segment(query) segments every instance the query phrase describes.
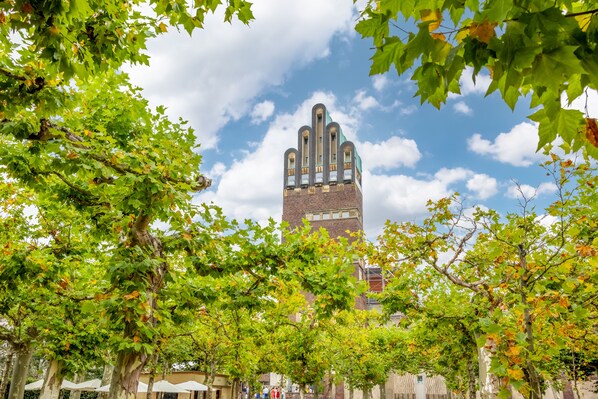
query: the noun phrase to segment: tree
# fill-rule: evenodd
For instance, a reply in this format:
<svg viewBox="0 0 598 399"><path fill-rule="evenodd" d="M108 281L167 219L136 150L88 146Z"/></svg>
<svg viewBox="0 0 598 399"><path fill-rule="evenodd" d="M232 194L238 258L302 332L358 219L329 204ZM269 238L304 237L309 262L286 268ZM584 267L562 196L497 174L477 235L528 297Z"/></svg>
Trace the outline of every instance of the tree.
<svg viewBox="0 0 598 399"><path fill-rule="evenodd" d="M350 390L358 389L364 392L364 398L371 398L371 391L376 386L380 386L381 398L384 397L384 385L390 374L391 370L412 371L408 364L408 358L410 354L401 336L401 332L394 328L381 325L379 317L368 311L358 311L343 315L333 324L326 338L329 355L332 361L332 368L337 376L345 381L348 385ZM403 364L400 360L406 360Z"/></svg>
<svg viewBox="0 0 598 399"><path fill-rule="evenodd" d="M300 394L302 398L306 388L313 385L317 394L325 375L330 375L332 363L327 348L327 337L333 330L340 311L352 309L361 289L355 280L354 250L346 238L331 239L324 228L307 235L312 240L323 241L324 245L318 247L318 253L312 252L309 257L316 256L318 266L312 267L305 261L297 261L280 275L277 284L279 288L272 292L274 301L265 314L268 320L273 348L269 362L270 369L286 376L300 387ZM297 233L287 232L284 237L285 244L289 244L298 239ZM309 225L304 225L302 230L305 234L310 231ZM300 242L304 242L306 238L300 238Z"/></svg>
<svg viewBox="0 0 598 399"><path fill-rule="evenodd" d="M191 34L195 29L202 28L206 14L223 7L225 11L224 21L231 22L235 16L245 24L252 20L251 3L246 1L214 0L196 3L192 6L183 1L168 1L156 0L142 1L86 0L68 3L58 1L44 2L20 0L0 4L0 52L3 56L0 70L3 100L11 93L14 104L3 104L7 109L20 108L28 101L43 100L47 91L57 87L68 87L71 77L82 79L102 71L116 70L124 63L148 63L148 57L144 52L148 38L167 32L168 26L181 27ZM8 33L19 35L18 41Z"/></svg>
<svg viewBox="0 0 598 399"><path fill-rule="evenodd" d="M554 157L543 166L556 182L558 199L545 211L550 223L539 223L543 218L532 210L529 200L523 197L520 213L510 213L502 217L496 211L479 209L470 213L459 207L454 197L430 204L431 216L420 225L414 223L388 224L380 241L376 256L383 261L383 265L397 274L416 270L421 276L440 277L448 284L471 298L469 302L462 301L462 306L471 306L476 319L475 331L480 335L477 341L482 397L495 397L500 387L505 394L509 383L528 398L541 398L546 380L557 381L562 373L558 360L560 350L578 350L581 336L595 348L596 324L589 316L595 312L595 294L597 240L595 190L597 175L587 163L577 164ZM420 300L428 301L425 295Z"/></svg>
<svg viewBox="0 0 598 399"><path fill-rule="evenodd" d="M0 328L0 338L10 343L16 356L16 366L13 374L10 397L20 397L27 374L28 360L35 350L44 354L51 363L41 397L57 397L64 374L77 372L96 362L108 336L99 311L95 305L87 306L102 289L102 253L94 244L87 225L87 218L71 207L56 202L52 196L38 194L19 185L17 181L0 182L0 235L4 244L0 257L0 285L3 289L0 298L0 318L5 321Z"/></svg>
<svg viewBox="0 0 598 399"><path fill-rule="evenodd" d="M598 129L595 116L562 106L562 97L566 96L568 104L580 97L587 96L587 89L598 90L598 59L595 54L598 41L598 4L594 1L554 1L542 0L523 3L503 0L477 1L429 0L421 1L369 0L355 29L364 37L371 38L376 48L372 61L370 74L386 73L393 65L400 75L413 69L412 80L416 81L418 88L416 95L437 107L445 102L449 93L460 93L459 80L465 68L472 67L474 79L485 67L492 80L487 95L498 90L506 103L513 109L521 97L529 95L531 108L539 107L530 118L539 123L539 149L560 137L573 152L583 147L596 159L598 155Z"/></svg>
<svg viewBox="0 0 598 399"><path fill-rule="evenodd" d="M476 335L480 334L476 326L478 310L470 303L471 299L470 295L444 280L442 276L418 268L404 267L401 272L390 277L383 293L378 296L385 314L402 314L396 329L403 332L405 342L402 346L409 355L407 360L394 354L391 365L395 371L401 373L410 372L416 374L422 371L432 375L440 375L444 377L448 389L473 399L477 391L477 352ZM379 263L388 274L395 268L388 264L388 258L378 258L375 253L369 261Z"/></svg>
<svg viewBox="0 0 598 399"><path fill-rule="evenodd" d="M0 65L0 138L5 148L0 155L1 163L6 166L6 174L18 180L37 192L51 193L57 203L66 202L87 213L97 235L111 255L108 264L112 294L121 294L120 300L108 295L111 313L124 331L124 342L119 342L112 397L125 396L136 391L138 374L146 362L152 335L157 322L152 313L168 270L160 239L150 231L153 221L179 219L178 226L189 224L189 191L198 191L208 186L210 181L198 173L199 156L192 151L196 140L191 131L178 124L172 124L163 117L163 109L153 114L124 75L116 72L124 62L148 62L143 52L147 38L167 31L167 24L184 27L188 32L201 27L206 13L224 5L226 22L235 16L246 23L251 19L250 3L243 1L221 3L217 1L199 3L191 10L185 2L95 2L79 1L70 3L17 1L0 5L0 52L3 56ZM150 312L143 316L131 310L136 306ZM126 315L124 319L117 317L117 304ZM144 318L142 323L130 318L131 313ZM143 3L148 6L142 14L136 9Z"/></svg>

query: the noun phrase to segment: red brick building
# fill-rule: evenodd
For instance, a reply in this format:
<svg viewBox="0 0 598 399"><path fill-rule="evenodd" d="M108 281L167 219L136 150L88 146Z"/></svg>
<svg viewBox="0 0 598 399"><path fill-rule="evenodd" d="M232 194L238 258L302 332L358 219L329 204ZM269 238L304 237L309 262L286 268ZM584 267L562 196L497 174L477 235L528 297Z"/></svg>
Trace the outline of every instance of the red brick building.
<svg viewBox="0 0 598 399"><path fill-rule="evenodd" d="M332 120L323 104L316 104L312 109L311 125L305 125L298 130L297 148L289 148L284 155L283 220L289 223L290 227L301 226L303 217L309 221L313 229L325 228L332 237L349 237L350 233L363 230L363 206L361 180L362 176L362 163L354 144L346 139L339 124ZM360 261L355 264L355 278L365 279L364 263ZM365 298L358 298L356 305L360 308L365 308Z"/></svg>

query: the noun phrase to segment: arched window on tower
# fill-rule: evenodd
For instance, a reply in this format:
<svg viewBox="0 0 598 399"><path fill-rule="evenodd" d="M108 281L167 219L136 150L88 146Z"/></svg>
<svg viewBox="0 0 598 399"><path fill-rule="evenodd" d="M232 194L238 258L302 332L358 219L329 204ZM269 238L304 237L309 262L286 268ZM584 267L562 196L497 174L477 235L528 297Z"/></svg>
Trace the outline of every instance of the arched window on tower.
<svg viewBox="0 0 598 399"><path fill-rule="evenodd" d="M352 173L352 152L350 148L345 148L344 153L344 169L344 179L345 181L354 179L353 178Z"/></svg>
<svg viewBox="0 0 598 399"><path fill-rule="evenodd" d="M287 186L290 187L294 187L295 185L295 154L292 153L288 155L287 164Z"/></svg>
<svg viewBox="0 0 598 399"><path fill-rule="evenodd" d="M309 185L309 131L305 130L302 134L302 157L301 180L301 185Z"/></svg>
<svg viewBox="0 0 598 399"><path fill-rule="evenodd" d="M317 110L316 117L316 157L315 162L317 166L323 164L323 141L324 131L323 112L322 108Z"/></svg>
<svg viewBox="0 0 598 399"><path fill-rule="evenodd" d="M331 128L330 133L330 138L329 143L330 141L329 156L329 182L337 182L337 135L336 128Z"/></svg>
<svg viewBox="0 0 598 399"><path fill-rule="evenodd" d="M302 165L304 167L308 167L309 165L309 133L308 131L304 131L302 137L303 137L302 144L302 156L303 154Z"/></svg>

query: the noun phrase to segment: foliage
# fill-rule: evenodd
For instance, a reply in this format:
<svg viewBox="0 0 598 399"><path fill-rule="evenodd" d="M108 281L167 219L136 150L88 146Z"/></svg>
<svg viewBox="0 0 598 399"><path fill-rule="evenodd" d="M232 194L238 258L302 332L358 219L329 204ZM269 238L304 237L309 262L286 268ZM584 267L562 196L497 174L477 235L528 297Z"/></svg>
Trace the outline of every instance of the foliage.
<svg viewBox="0 0 598 399"><path fill-rule="evenodd" d="M51 196L39 195L18 185L16 181L0 182L0 222L0 234L4 243L0 259L0 283L3 287L0 302L0 316L7 322L0 330L0 336L15 346L37 344L48 358L63 361L67 372L74 372L85 368L100 359L107 330L97 309L89 304L102 287L97 283L102 273L98 263L102 261L102 253L93 249L89 232L81 222L80 214L72 208L57 204Z"/></svg>
<svg viewBox="0 0 598 399"><path fill-rule="evenodd" d="M18 101L32 101L38 104L48 89L68 86L72 77L83 79L101 72L116 70L125 62L148 63L148 57L144 52L148 38L167 32L169 26L184 28L190 35L195 29L202 28L207 14L216 12L217 8L224 8L224 20L230 22L236 17L245 24L252 20L251 3L244 0L212 0L194 3L192 7L185 1L165 1L161 0L139 1L115 1L79 0L66 3L58 0L44 2L20 0L0 3L0 53L2 57L0 68L2 87L0 102L9 99L8 95L12 93Z"/></svg>
<svg viewBox="0 0 598 399"><path fill-rule="evenodd" d="M598 132L595 116L566 107L576 98L587 96L587 89L598 90L598 61L596 50L598 42L598 4L594 1L555 1L539 0L528 2L494 0L488 1L416 0L369 0L355 29L364 37L372 38L376 50L372 58L371 74L386 73L393 65L400 75L413 69L412 79L418 84L417 96L437 107L445 102L449 93L460 93L459 80L465 68L472 68L474 79L484 68L488 70L492 81L487 94L498 90L506 103L513 109L521 97L530 95L532 108L540 107L530 118L539 123L539 149L551 143L559 136L574 152L583 146L595 159L598 155ZM563 96L568 100L562 105Z"/></svg>
<svg viewBox="0 0 598 399"><path fill-rule="evenodd" d="M344 314L333 324L327 338L327 345L332 361L332 368L338 376L348 383L350 389L358 389L368 393L374 387L385 383L392 370L402 373L409 372L419 373L416 360L417 354L410 350L404 331L380 323L380 319L377 314L369 311L359 311L352 313Z"/></svg>
<svg viewBox="0 0 598 399"><path fill-rule="evenodd" d="M330 375L333 365L333 358L329 344L332 336L338 332L340 311L350 311L363 287L357 283L352 275L355 269L353 248L344 238L330 239L327 232L322 229L310 234L311 239L324 244L317 247L322 249L315 253L311 250L301 252L309 259L313 257L317 262L312 266L303 259L297 259L277 281L277 288L270 293L274 300L269 307L265 308L265 315L271 340L269 355L264 361L270 369L288 377L302 388L313 385L318 386L326 375ZM304 237L309 228L306 224L303 235L293 233L285 235L284 243L303 246L306 241Z"/></svg>
<svg viewBox="0 0 598 399"><path fill-rule="evenodd" d="M429 204L431 215L420 225L413 223L388 223L378 246L370 255L396 278L387 294L386 303L396 309L405 311L411 317L422 308L427 318L442 319L457 311L471 320L465 330L477 339L477 348L484 347L492 350L491 372L511 384L527 397L536 397L543 392L542 381L559 379L563 367L559 360L560 350L582 351L593 357L596 345L595 323L590 315L595 313L595 297L597 236L595 195L596 173L587 163L577 164L554 157L543 166L554 179L558 198L542 216L533 211L530 200L523 197L520 212L502 216L491 210L467 211L460 207L455 197Z"/></svg>

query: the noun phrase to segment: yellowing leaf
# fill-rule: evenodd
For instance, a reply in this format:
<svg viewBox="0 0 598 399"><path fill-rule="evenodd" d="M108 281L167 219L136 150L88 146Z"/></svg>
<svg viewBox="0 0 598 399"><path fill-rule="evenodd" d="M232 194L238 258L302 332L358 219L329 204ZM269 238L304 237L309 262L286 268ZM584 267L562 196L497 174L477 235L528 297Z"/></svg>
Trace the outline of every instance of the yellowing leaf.
<svg viewBox="0 0 598 399"><path fill-rule="evenodd" d="M161 22L158 27L159 27L160 31L163 32L167 32L167 25L162 22Z"/></svg>
<svg viewBox="0 0 598 399"><path fill-rule="evenodd" d="M444 34L442 33L432 33L431 36L434 39L443 40L441 41L446 41L446 38Z"/></svg>
<svg viewBox="0 0 598 399"><path fill-rule="evenodd" d="M596 253L596 251L590 246L580 244L575 247L575 248L579 253L579 255L585 257L590 256L594 256Z"/></svg>
<svg viewBox="0 0 598 399"><path fill-rule="evenodd" d="M470 37L478 40L484 43L489 43L490 39L496 35L495 31L496 23L490 23L487 21L485 21L480 24L473 22L470 26L469 32Z"/></svg>
<svg viewBox="0 0 598 399"><path fill-rule="evenodd" d="M465 38L470 35L470 31L469 27L459 30L455 37L456 41L460 44L463 40Z"/></svg>
<svg viewBox="0 0 598 399"><path fill-rule="evenodd" d="M133 299L139 297L140 293L136 290L131 293L124 296L124 299L128 300Z"/></svg>
<svg viewBox="0 0 598 399"><path fill-rule="evenodd" d="M428 26L429 32L432 32L439 28L442 21L442 15L439 9L432 10L426 9L428 10L420 10L420 14L422 22L431 22Z"/></svg>
<svg viewBox="0 0 598 399"><path fill-rule="evenodd" d="M96 294L94 298L94 300L99 301L104 300L110 297L109 296L108 294Z"/></svg>
<svg viewBox="0 0 598 399"><path fill-rule="evenodd" d="M592 13L587 13L589 14L584 14L575 16L575 18L582 31L586 31L590 23L591 19L593 15Z"/></svg>
<svg viewBox="0 0 598 399"><path fill-rule="evenodd" d="M559 298L559 304L563 307L568 308L570 303L569 302L568 298L564 296L563 296Z"/></svg>
<svg viewBox="0 0 598 399"><path fill-rule="evenodd" d="M521 380L524 378L524 374L522 370L520 369L507 369L507 373L510 378L520 381Z"/></svg>
<svg viewBox="0 0 598 399"><path fill-rule="evenodd" d="M512 346L510 347L509 347L506 353L508 357L512 357L517 356L520 354L520 348L517 346Z"/></svg>
<svg viewBox="0 0 598 399"><path fill-rule="evenodd" d="M593 146L598 148L598 127L596 121L596 119L590 118L586 118L586 129L585 133L588 140Z"/></svg>

